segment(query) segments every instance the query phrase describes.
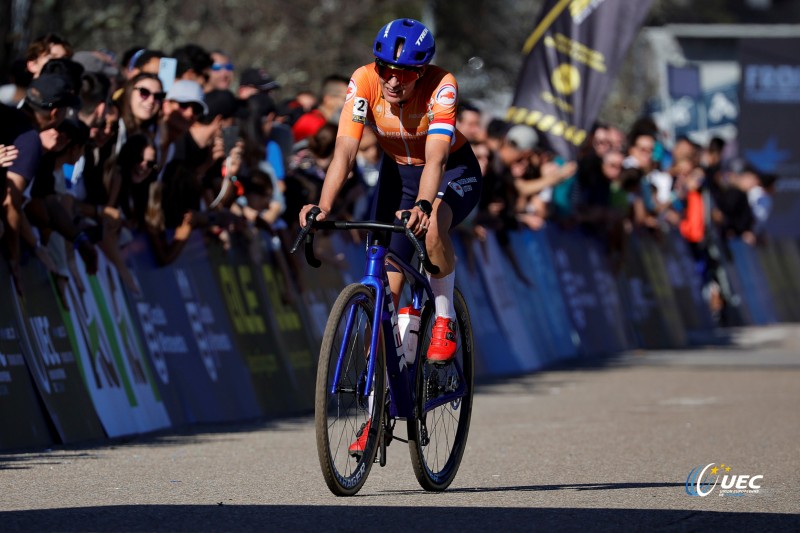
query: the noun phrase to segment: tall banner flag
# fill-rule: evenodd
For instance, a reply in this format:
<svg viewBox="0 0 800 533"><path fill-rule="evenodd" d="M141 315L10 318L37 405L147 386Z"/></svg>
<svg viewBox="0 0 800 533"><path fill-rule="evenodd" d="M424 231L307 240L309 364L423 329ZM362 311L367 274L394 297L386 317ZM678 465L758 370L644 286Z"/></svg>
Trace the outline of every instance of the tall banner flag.
<svg viewBox="0 0 800 533"><path fill-rule="evenodd" d="M521 71L512 105L507 114L507 121L531 125L545 136L553 150L564 157L572 159L586 138L626 52L649 10L652 0L547 0L533 32L525 42L522 53L527 55Z"/></svg>

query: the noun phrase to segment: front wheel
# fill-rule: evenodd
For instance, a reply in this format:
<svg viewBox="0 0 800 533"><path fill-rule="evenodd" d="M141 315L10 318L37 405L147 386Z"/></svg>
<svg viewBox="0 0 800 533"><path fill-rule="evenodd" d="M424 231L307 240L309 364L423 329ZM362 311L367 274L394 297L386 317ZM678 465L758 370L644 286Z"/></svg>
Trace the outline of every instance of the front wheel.
<svg viewBox="0 0 800 533"><path fill-rule="evenodd" d="M385 396L385 351L383 335L379 335L376 353L370 353L375 300L373 292L362 284L351 284L344 289L333 305L323 337L317 371L315 409L316 436L318 455L323 476L330 490L336 495L347 496L356 494L365 482L375 458L380 436ZM370 358L375 358L374 383L368 383L367 371ZM354 449L355 442L361 443Z"/></svg>
<svg viewBox="0 0 800 533"><path fill-rule="evenodd" d="M409 444L412 466L418 482L425 490L443 491L451 484L458 470L466 445L470 422L473 394L474 366L474 347L469 313L464 299L457 287L454 292L454 304L456 313L458 348L453 360L445 365L436 365L426 362L425 357L431 338L435 315L433 302L428 302L423 310L420 329L420 348L415 377L416 417L408 421Z"/></svg>

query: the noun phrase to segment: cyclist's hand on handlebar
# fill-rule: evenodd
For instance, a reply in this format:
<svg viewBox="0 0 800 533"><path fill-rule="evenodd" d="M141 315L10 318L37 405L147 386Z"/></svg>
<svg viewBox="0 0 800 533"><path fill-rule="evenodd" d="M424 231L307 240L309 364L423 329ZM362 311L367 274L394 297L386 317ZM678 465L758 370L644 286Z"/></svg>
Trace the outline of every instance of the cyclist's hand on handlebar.
<svg viewBox="0 0 800 533"><path fill-rule="evenodd" d="M306 204L301 210L299 214L299 218L300 226L304 228L307 223L307 217L310 210L315 207L319 208L320 212L317 216L315 220L320 221L325 220L329 212L323 209L316 205L312 204Z"/></svg>
<svg viewBox="0 0 800 533"><path fill-rule="evenodd" d="M411 209L406 211L411 214L407 224L407 227L411 229L415 236L420 237L426 232L430 225L430 219L419 207L415 206ZM402 220L403 209L396 212L396 217Z"/></svg>

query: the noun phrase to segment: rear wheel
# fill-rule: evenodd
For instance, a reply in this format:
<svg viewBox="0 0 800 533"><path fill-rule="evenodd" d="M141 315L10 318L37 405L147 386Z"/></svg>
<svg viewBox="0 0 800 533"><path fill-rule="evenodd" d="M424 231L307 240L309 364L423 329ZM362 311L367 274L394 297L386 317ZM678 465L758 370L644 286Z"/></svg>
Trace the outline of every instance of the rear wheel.
<svg viewBox="0 0 800 533"><path fill-rule="evenodd" d="M376 353L369 353L375 304L373 292L362 284L350 284L342 291L331 310L322 342L317 372L315 410L317 450L323 476L330 490L336 495L347 496L357 493L365 482L377 453L385 395L385 352L383 335L379 337ZM376 358L373 384L367 384L367 370L370 357ZM359 453L351 453L350 446L360 438L363 445ZM335 377L341 349L342 353L338 381ZM372 394L368 397L364 392L371 386ZM366 438L361 437L366 429Z"/></svg>
<svg viewBox="0 0 800 533"><path fill-rule="evenodd" d="M433 302L428 302L423 310L420 329L420 339L419 362L416 366L415 385L417 418L408 420L409 445L413 470L421 486L426 490L441 491L449 486L457 473L466 445L470 422L473 394L474 364L474 348L470 318L464 299L459 290L455 289L454 294L457 328L458 349L453 360L445 365L437 365L426 362L425 357L431 337L435 316Z"/></svg>

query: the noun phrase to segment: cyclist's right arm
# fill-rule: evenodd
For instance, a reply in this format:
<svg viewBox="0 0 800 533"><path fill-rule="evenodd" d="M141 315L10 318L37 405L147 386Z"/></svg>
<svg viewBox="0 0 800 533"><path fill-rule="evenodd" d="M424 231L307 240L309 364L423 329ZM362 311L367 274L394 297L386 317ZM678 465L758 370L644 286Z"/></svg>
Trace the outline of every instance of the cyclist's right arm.
<svg viewBox="0 0 800 533"><path fill-rule="evenodd" d="M363 130L367 122L370 102L374 99L376 90L368 74L366 67L361 67L354 72L348 87L348 93L340 115L337 137L332 161L327 171L320 197L319 206L322 212L316 217L318 221L324 220L332 208L335 199L354 166ZM305 218L308 212L314 205L309 204L302 208L300 214L300 221L301 227L305 227L306 222ZM358 101L358 109L353 108Z"/></svg>
<svg viewBox="0 0 800 533"><path fill-rule="evenodd" d="M331 210L336 197L350 174L355 163L360 140L346 136L339 136L336 140L333 158L325 176L318 206L322 212L315 219L319 221L324 220ZM301 209L299 216L301 227L305 227L307 212L316 205L308 204Z"/></svg>

